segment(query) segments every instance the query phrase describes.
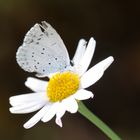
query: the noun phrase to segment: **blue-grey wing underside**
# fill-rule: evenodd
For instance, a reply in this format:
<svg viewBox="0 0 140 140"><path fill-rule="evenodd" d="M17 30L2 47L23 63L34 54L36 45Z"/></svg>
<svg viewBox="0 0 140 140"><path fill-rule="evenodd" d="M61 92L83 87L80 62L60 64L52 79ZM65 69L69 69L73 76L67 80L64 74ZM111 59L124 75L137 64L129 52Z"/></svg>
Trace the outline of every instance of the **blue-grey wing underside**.
<svg viewBox="0 0 140 140"><path fill-rule="evenodd" d="M42 24L36 24L29 30L25 36L22 46L20 46L16 54L17 62L20 66L20 67L26 71L30 72L34 72L37 73L38 76L46 76L52 73L54 73L58 71L62 71L67 68L70 64L69 56L66 48L60 36L59 35L51 25L44 21Z"/></svg>

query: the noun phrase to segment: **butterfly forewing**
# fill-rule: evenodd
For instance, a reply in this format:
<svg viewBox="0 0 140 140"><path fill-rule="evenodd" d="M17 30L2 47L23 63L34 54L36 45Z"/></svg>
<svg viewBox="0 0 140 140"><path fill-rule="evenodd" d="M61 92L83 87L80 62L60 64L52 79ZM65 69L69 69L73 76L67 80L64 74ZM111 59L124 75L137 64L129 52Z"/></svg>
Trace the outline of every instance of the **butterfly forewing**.
<svg viewBox="0 0 140 140"><path fill-rule="evenodd" d="M61 38L58 34L48 23L44 22L43 21L42 25L38 24L35 24L27 33L24 39L22 46L20 46L17 52L16 59L17 57L17 61L21 68L29 72L35 72L39 75L41 76L45 75L45 76L58 71L64 71L70 64L69 56L66 48Z"/></svg>

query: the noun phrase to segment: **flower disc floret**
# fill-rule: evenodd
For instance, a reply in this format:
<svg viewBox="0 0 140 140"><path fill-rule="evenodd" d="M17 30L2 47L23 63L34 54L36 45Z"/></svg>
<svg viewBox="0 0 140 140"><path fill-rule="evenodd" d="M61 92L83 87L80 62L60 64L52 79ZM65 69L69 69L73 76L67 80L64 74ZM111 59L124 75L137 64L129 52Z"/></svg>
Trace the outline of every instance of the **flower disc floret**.
<svg viewBox="0 0 140 140"><path fill-rule="evenodd" d="M68 71L69 72L58 73L54 75L50 78L50 80L48 84L47 90L46 92L48 97L51 102L55 102L60 101L66 98L71 95L72 95L78 90L80 81L79 78L78 74Z"/></svg>

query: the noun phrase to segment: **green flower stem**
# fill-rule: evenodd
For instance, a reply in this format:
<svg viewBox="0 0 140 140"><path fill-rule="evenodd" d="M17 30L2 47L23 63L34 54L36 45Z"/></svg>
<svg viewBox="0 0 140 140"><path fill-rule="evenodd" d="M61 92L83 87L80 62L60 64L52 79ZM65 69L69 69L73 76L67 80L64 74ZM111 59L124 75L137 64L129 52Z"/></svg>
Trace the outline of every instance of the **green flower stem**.
<svg viewBox="0 0 140 140"><path fill-rule="evenodd" d="M112 140L120 140L122 139L118 137L120 136L116 136L118 135L114 133L107 125L94 114L80 101L79 104L79 111L78 109L79 113L80 113L95 125L102 131Z"/></svg>

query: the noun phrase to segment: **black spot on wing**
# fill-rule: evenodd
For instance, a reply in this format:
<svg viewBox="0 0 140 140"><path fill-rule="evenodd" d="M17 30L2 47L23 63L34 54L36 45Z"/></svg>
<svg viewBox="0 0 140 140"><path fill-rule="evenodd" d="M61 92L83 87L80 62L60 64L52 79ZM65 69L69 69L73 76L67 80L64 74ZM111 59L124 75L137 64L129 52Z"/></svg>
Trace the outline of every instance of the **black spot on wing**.
<svg viewBox="0 0 140 140"><path fill-rule="evenodd" d="M38 41L42 39L41 38L37 38Z"/></svg>
<svg viewBox="0 0 140 140"><path fill-rule="evenodd" d="M34 68L37 70L38 69L36 65L34 65Z"/></svg>
<svg viewBox="0 0 140 140"><path fill-rule="evenodd" d="M70 65L73 66L74 66L74 64L71 60L70 62Z"/></svg>
<svg viewBox="0 0 140 140"><path fill-rule="evenodd" d="M55 43L51 44L51 46L52 46L56 45L56 41Z"/></svg>

